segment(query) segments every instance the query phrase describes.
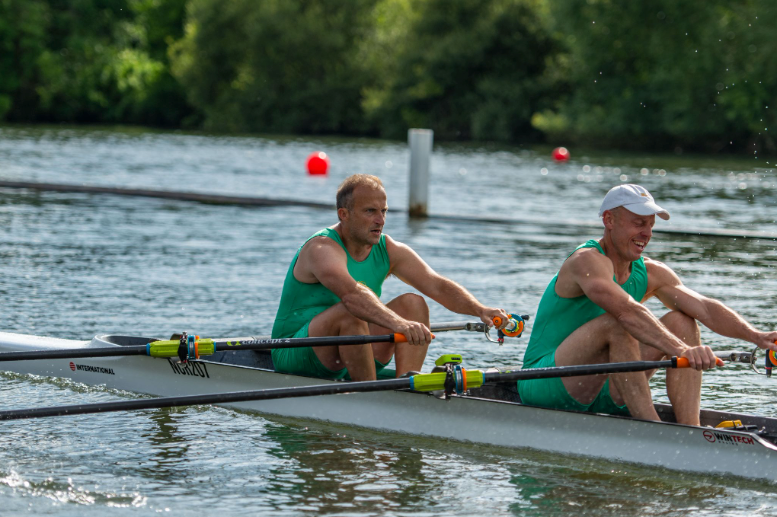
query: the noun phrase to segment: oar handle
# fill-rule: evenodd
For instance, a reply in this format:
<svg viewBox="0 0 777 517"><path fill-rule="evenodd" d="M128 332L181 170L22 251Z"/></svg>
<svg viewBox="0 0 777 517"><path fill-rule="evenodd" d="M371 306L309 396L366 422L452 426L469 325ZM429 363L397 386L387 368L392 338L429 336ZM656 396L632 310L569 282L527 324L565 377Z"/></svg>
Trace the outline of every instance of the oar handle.
<svg viewBox="0 0 777 517"><path fill-rule="evenodd" d="M408 342L407 341L407 339L405 335L400 333L394 333L393 336L393 342L398 343ZM432 339L435 339L436 336L432 333L431 336Z"/></svg>
<svg viewBox="0 0 777 517"><path fill-rule="evenodd" d="M676 368L689 368L690 364L688 359L684 357L678 357L676 360ZM720 358L716 356L716 366L724 366L725 362Z"/></svg>

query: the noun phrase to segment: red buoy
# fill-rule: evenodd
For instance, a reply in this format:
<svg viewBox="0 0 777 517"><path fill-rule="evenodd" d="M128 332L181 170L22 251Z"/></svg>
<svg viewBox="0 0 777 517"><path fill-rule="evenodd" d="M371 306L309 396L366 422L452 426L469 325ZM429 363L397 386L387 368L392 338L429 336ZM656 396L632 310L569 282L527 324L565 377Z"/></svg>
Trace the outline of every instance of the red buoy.
<svg viewBox="0 0 777 517"><path fill-rule="evenodd" d="M570 154L568 150L564 147L558 147L553 150L552 155L555 161L563 162L569 160Z"/></svg>
<svg viewBox="0 0 777 517"><path fill-rule="evenodd" d="M306 162L307 170L309 175L327 175L329 164L329 159L325 152L314 152L309 155Z"/></svg>

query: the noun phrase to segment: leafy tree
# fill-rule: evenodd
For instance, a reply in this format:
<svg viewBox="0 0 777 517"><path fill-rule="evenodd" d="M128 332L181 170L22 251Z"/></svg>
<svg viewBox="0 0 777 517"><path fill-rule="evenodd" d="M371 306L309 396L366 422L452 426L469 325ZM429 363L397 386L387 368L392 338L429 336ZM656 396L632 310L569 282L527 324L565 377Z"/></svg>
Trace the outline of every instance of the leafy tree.
<svg viewBox="0 0 777 517"><path fill-rule="evenodd" d="M47 35L50 13L47 2L41 0L0 0L0 120L7 118L25 119L33 117L37 104L35 89L39 82L39 69L37 61L46 49Z"/></svg>
<svg viewBox="0 0 777 517"><path fill-rule="evenodd" d="M0 0L0 45L4 50L0 59L0 118L16 121L119 122L161 124L176 125L190 109L183 100L179 86L168 72L167 45L182 34L184 0L12 0Z"/></svg>
<svg viewBox="0 0 777 517"><path fill-rule="evenodd" d="M354 133L363 128L360 104L362 86L370 80L358 58L358 44L369 30L368 19L374 0L206 0L191 0L188 5L188 18L185 37L173 48L173 72L186 89L189 99L204 115L205 128L218 130L299 133Z"/></svg>
<svg viewBox="0 0 777 517"><path fill-rule="evenodd" d="M663 148L676 146L720 150L734 143L741 148L753 135L756 120L767 114L764 107L775 90L775 58L769 49L776 43L775 10L770 0L742 0L736 3L714 0L700 3L692 0L654 0L643 2L604 0L557 0L554 11L555 28L565 39L569 54L569 67L572 92L555 113L547 113L535 118L535 124L550 133L563 134L579 141L624 147Z"/></svg>
<svg viewBox="0 0 777 517"><path fill-rule="evenodd" d="M367 92L365 108L385 136L402 137L409 127L430 127L443 139L512 140L528 137L533 131L530 124L532 113L545 107L545 98L552 99L557 89L563 86L551 72L560 49L545 28L541 14L542 2L529 0L421 0L408 4L402 1L386 0L400 13L408 29L395 32L394 54L379 86ZM383 33L390 33L395 27L382 27ZM397 23L384 15L385 23ZM381 42L392 39L384 37Z"/></svg>

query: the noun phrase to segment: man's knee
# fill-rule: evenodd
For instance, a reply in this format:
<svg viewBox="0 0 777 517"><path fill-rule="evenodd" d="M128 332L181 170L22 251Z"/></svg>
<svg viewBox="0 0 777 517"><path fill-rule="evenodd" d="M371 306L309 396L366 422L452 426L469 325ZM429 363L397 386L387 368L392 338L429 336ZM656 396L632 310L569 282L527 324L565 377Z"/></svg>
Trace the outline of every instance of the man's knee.
<svg viewBox="0 0 777 517"><path fill-rule="evenodd" d="M369 334L369 324L365 321L358 318L346 310L343 313L340 320L340 326L343 331L341 334L353 333L354 334Z"/></svg>
<svg viewBox="0 0 777 517"><path fill-rule="evenodd" d="M609 313L605 313L594 320L601 330L602 334L607 337L609 341L620 341L637 342L628 332L618 320L618 319Z"/></svg>
<svg viewBox="0 0 777 517"><path fill-rule="evenodd" d="M405 317L422 316L428 312L428 306L425 300L422 296L412 293L404 293L387 304L391 309Z"/></svg>
<svg viewBox="0 0 777 517"><path fill-rule="evenodd" d="M684 341L688 345L694 346L700 344L700 334L698 325L695 319L679 311L672 311L660 318L661 323L674 334Z"/></svg>
<svg viewBox="0 0 777 517"><path fill-rule="evenodd" d="M310 330L314 335L330 335L369 334L369 327L367 322L356 317L347 310L341 301L318 315L311 321Z"/></svg>

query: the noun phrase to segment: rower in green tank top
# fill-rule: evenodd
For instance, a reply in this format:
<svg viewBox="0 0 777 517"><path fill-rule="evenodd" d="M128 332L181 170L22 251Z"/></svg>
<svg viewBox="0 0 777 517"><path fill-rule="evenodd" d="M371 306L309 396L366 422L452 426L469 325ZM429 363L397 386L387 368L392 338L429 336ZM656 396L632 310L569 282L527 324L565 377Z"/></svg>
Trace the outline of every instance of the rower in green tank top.
<svg viewBox="0 0 777 517"><path fill-rule="evenodd" d="M666 382L668 395L679 423L699 425L700 388L703 370L715 367L716 359L710 348L701 344L697 320L718 334L752 342L764 349L777 350L777 332L759 332L731 309L684 286L677 275L666 264L641 256L651 238L656 215L669 220L668 212L656 204L649 192L639 185L620 185L610 190L603 200L599 214L604 224L604 236L597 241L591 240L576 248L567 258L543 294L524 358L524 368L535 368L643 360L654 361L670 356L686 357L691 365L691 369L668 369ZM654 371L520 381L518 387L522 403L561 409L630 415L641 419L658 420L648 382ZM653 297L661 301L670 311L661 318L655 317L643 303Z"/></svg>
<svg viewBox="0 0 777 517"><path fill-rule="evenodd" d="M421 371L431 339L428 308L423 296L407 293L384 304L380 300L384 280L392 274L453 312L476 316L489 325L496 316L506 324L508 319L504 310L486 307L462 286L436 273L409 247L382 233L388 208L385 190L377 176L355 175L346 179L337 190L338 223L313 235L299 248L287 272L272 333L273 338L401 333L407 337L407 343L375 343L368 345L278 349L271 351L276 371L324 378L339 379L349 375L352 380L371 380L376 378L376 373L394 358L396 362L396 375L400 376L410 371Z"/></svg>
<svg viewBox="0 0 777 517"><path fill-rule="evenodd" d="M555 287L558 277L558 272L551 281L542 296L526 353L524 357L524 368L533 368L555 366L554 355L557 348L570 334L590 321L604 314L605 310L600 307L584 294L576 297L564 298L556 294ZM606 381L597 398L590 404L582 404L570 396L565 389L560 378L540 380L544 382L519 382L519 393L524 401L530 401L534 404L564 409L602 413L628 415L628 409L623 405L615 404L609 394L609 381ZM631 263L631 273L627 281L620 286L634 300L641 302L647 290L647 275L643 256ZM598 241L592 239L577 247L569 256L580 249L595 248L604 256L604 251ZM613 281L617 283L617 279L613 275Z"/></svg>

